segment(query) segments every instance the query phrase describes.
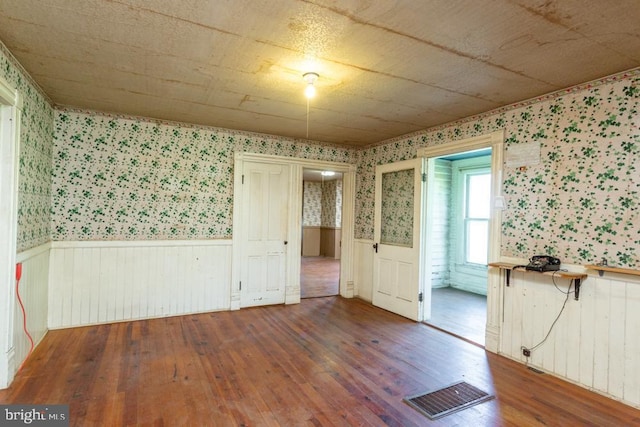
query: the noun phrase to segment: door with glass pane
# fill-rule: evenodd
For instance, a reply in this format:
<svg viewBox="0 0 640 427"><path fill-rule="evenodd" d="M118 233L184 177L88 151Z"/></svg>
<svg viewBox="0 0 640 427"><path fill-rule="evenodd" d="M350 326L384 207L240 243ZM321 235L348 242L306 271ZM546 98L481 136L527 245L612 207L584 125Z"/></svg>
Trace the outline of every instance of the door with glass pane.
<svg viewBox="0 0 640 427"><path fill-rule="evenodd" d="M420 294L422 289L421 240L421 226L424 185L422 180L424 164L423 159L414 159L376 167L375 218L374 241L374 267L373 304L377 306L417 321L423 320Z"/></svg>

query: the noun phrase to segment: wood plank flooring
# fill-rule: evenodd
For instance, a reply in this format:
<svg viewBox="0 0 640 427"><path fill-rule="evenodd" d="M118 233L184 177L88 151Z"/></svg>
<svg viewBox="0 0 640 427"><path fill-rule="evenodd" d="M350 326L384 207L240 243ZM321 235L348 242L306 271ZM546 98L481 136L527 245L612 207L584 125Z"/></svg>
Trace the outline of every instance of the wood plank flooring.
<svg viewBox="0 0 640 427"><path fill-rule="evenodd" d="M451 287L432 289L431 317L426 323L482 346L485 344L486 313L486 296L476 294Z"/></svg>
<svg viewBox="0 0 640 427"><path fill-rule="evenodd" d="M307 299L296 305L260 307L231 312L222 312L50 331L8 390L0 391L0 403L70 404L71 426L332 426L423 426L499 426L621 426L640 425L640 411L547 375L534 373L523 366L420 323L415 323L355 299L332 297ZM432 422L401 401L405 396L434 390L462 379L494 395L498 398Z"/></svg>
<svg viewBox="0 0 640 427"><path fill-rule="evenodd" d="M302 257L301 264L301 282L300 286L301 292L301 298L323 297L328 296L334 296L339 294L339 282L340 260L326 257Z"/></svg>

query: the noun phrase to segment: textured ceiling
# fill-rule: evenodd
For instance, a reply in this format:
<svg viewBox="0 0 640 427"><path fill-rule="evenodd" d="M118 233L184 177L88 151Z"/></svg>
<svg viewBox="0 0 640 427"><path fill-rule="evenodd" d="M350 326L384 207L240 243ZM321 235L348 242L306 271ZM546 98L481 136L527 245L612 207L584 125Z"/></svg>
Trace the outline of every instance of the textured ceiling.
<svg viewBox="0 0 640 427"><path fill-rule="evenodd" d="M0 39L57 105L302 138L307 138L307 106L302 75L310 70L319 73L318 94L309 104L308 139L348 145L366 145L452 121L625 70L640 66L640 0L484 0L466 1L444 0L345 0L339 1L267 0L1 0L0 5Z"/></svg>

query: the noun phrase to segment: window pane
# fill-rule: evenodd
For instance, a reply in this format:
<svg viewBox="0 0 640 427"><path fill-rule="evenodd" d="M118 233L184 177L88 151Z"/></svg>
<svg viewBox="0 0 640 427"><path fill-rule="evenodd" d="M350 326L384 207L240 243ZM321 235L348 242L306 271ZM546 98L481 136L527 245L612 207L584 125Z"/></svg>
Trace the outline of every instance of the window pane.
<svg viewBox="0 0 640 427"><path fill-rule="evenodd" d="M466 257L466 262L486 265L488 258L488 220L467 220L467 234Z"/></svg>
<svg viewBox="0 0 640 427"><path fill-rule="evenodd" d="M491 180L491 174L475 174L473 175L468 175L467 190L467 218L489 218L490 214L490 202Z"/></svg>

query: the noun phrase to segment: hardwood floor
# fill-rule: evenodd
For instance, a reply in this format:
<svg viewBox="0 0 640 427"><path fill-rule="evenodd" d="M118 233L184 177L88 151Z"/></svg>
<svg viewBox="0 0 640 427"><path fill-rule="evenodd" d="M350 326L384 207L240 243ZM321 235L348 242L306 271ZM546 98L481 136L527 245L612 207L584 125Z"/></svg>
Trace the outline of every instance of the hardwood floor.
<svg viewBox="0 0 640 427"><path fill-rule="evenodd" d="M181 426L299 426L303 425L398 426L438 425L511 426L619 426L640 425L640 411L547 375L534 373L521 364L496 355L420 323L410 321L355 299L333 297L307 299L296 305L264 307L53 331L49 332L10 387L0 392L1 403L70 404L71 426ZM434 390L462 379L494 395L495 399L432 422L402 401L405 396Z"/></svg>
<svg viewBox="0 0 640 427"><path fill-rule="evenodd" d="M305 298L334 296L339 294L339 280L340 260L326 257L302 257L301 266L301 282L300 286L301 292L301 298Z"/></svg>
<svg viewBox="0 0 640 427"><path fill-rule="evenodd" d="M432 289L431 317L426 323L482 346L485 344L486 313L486 296L473 293L450 287Z"/></svg>

